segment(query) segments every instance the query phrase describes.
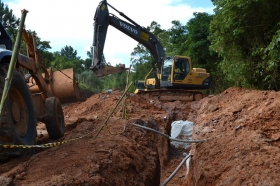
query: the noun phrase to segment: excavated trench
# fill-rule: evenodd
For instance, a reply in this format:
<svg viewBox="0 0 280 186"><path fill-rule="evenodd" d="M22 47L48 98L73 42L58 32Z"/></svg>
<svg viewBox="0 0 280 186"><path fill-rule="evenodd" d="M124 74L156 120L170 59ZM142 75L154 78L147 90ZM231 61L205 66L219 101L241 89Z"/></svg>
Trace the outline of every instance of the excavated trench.
<svg viewBox="0 0 280 186"><path fill-rule="evenodd" d="M139 117L142 119L138 119L134 122L135 121L131 121L140 125L145 126L170 136L171 134L171 125L173 121L180 120L187 120L191 111L190 102L183 102L179 101L169 102L161 102L157 100L145 100L149 106L145 105L141 110L141 112L135 112L136 110L135 108L132 112L131 117ZM184 157L188 154L190 149L177 148L170 144L170 140L163 136L153 132L147 131L147 133L151 133L152 137L156 142L155 146L156 146L160 162L160 180L159 185L165 182L171 174L177 167ZM186 166L184 165L175 175L172 179L168 181L168 185L181 185L186 177ZM139 114L145 110L147 110L143 113L148 113L152 106L154 111L151 114L150 118L145 115ZM131 100L135 103L139 103L138 98L130 97L129 100Z"/></svg>
<svg viewBox="0 0 280 186"><path fill-rule="evenodd" d="M178 120L186 120L194 122L193 139L210 139L200 144L195 144L191 146L190 172L186 177L186 169L184 165L167 185L179 186L208 185L279 185L280 181L279 175L280 151L280 129L279 125L280 111L280 93L272 91L264 91L246 90L233 87L216 96L209 96L199 101L186 103L178 101L162 103L156 100L144 100L138 96L129 95L126 100L128 120L122 118L123 108L119 107L109 120L107 126L103 123L123 93L114 90L111 94L96 94L88 98L83 102L70 104L63 107L66 124L66 131L65 136L57 141L65 141L73 139L78 139L63 145L43 150L28 158L18 158L8 162L0 164L0 185L33 185L37 186L60 185L160 185L169 177L185 156L188 150L175 148L169 144L169 140L162 136L132 125L130 123L135 123L152 128L166 134L170 134L172 122ZM49 140L42 124L38 134L38 143L55 142ZM97 136L97 132L104 125L103 129Z"/></svg>
<svg viewBox="0 0 280 186"><path fill-rule="evenodd" d="M186 120L190 107L190 103L182 103L179 101L163 103L157 100L144 100L140 97L131 95L127 97L126 105L128 120L122 119L123 111L123 107L119 106L105 125L104 122L114 106L121 96L121 92L114 91L110 94L96 94L86 99L82 102L65 105L63 107L66 126L66 132L64 137L57 141L67 141L76 140L57 147L45 149L36 149L36 154L30 158L24 159L19 158L6 163L1 164L0 173L1 173L0 182L8 179L10 184L19 185L70 185L72 184L83 185L159 185L163 183L184 157L185 149L177 149L171 146L169 139L153 132L142 129L131 125L132 122L158 131L162 133L170 135L172 122L178 119ZM53 143L48 137L45 125L40 122L37 127L38 134L37 141L38 144ZM169 183L175 185L181 183L186 176L185 169L181 169ZM104 125L104 127L96 137L97 132Z"/></svg>

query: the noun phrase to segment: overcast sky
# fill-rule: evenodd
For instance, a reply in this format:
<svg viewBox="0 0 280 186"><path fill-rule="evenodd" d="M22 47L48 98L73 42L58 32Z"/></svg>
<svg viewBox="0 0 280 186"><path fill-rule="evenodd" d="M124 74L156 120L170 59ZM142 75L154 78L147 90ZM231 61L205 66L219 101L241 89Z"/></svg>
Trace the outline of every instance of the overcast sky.
<svg viewBox="0 0 280 186"><path fill-rule="evenodd" d="M77 51L77 55L84 59L88 58L86 54L92 44L93 38L93 19L95 12L100 0L82 0L78 1L70 0L2 0L3 3L8 5L18 19L21 17L21 10L25 9L29 11L25 20L26 29L35 30L42 41L49 41L52 48L50 52L59 51L66 45L71 46ZM156 21L163 29L167 29L171 28L173 20L179 20L182 24L186 24L189 19L193 17L193 12L207 12L211 14L214 8L211 0L125 0L107 0L108 3L125 14L141 26L149 26L152 21ZM105 59L113 65L121 63L128 65L130 64L130 55L137 43L136 41L112 27L109 26L104 51ZM119 14L109 7L109 12L114 14L124 20Z"/></svg>

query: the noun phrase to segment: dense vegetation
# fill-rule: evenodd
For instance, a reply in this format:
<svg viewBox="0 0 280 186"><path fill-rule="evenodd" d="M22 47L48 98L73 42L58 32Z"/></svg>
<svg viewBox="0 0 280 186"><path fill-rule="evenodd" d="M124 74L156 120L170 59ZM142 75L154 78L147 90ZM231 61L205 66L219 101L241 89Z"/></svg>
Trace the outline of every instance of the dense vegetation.
<svg viewBox="0 0 280 186"><path fill-rule="evenodd" d="M159 23L154 21L146 28L156 35L166 50L167 55L182 55L191 56L194 67L206 68L211 74L213 81L211 93L218 93L231 86L236 86L259 89L280 90L280 64L280 0L247 0L249 1L239 0L232 1L224 0L212 0L215 7L213 16L206 13L194 13L193 18L188 21L185 25L176 20L172 21L172 27L166 30L162 29ZM77 51L71 46L66 46L59 51L52 53L48 51L51 47L48 41L42 41L34 31L28 30L36 35L37 44L40 51L47 66L56 69L61 69L74 67L77 78L82 88L90 89L95 92L99 92L108 89L116 88L121 90L125 88L127 73L115 74L102 78L98 78L88 69L91 63L92 51L87 51L88 59L83 60L77 55ZM133 71L129 77L131 82L145 77L151 68L151 60L153 60L147 49L140 44L138 44L131 53L131 62ZM0 20L4 25L8 26L8 30L13 40L20 20L14 17L12 10L6 5L0 1Z"/></svg>

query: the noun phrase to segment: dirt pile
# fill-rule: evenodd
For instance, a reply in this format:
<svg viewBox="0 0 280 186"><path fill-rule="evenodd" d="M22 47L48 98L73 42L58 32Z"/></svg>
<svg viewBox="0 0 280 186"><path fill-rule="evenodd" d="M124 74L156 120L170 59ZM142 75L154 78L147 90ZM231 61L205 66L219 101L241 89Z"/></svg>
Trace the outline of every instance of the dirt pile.
<svg viewBox="0 0 280 186"><path fill-rule="evenodd" d="M209 96L197 102L185 103L180 101L163 103L156 100L146 100L134 95L128 95L126 100L127 120L122 118L124 111L122 102L104 126L104 123L122 95L121 91L114 91L110 94L104 93L94 95L82 102L63 106L66 124L66 135L58 141L74 140L63 145L46 149L38 149L35 155L25 158L19 158L0 164L0 185L139 185L160 185L174 170L189 150L175 148L169 145L169 140L157 134L131 125L132 122L155 129L170 135L171 123L176 120L189 120L195 123L193 139L210 139L200 144L192 145L191 152L190 173L186 176L186 169L184 165L168 184L173 186L184 185L276 185L280 183L279 177L280 167L279 149L280 129L279 123L280 115L280 94L276 92L246 90L233 87L216 96ZM38 144L50 143L44 124L38 124Z"/></svg>
<svg viewBox="0 0 280 186"><path fill-rule="evenodd" d="M185 185L229 185L233 186L242 185L280 185L280 124L280 93L272 91L263 91L249 90L237 88L230 88L222 93L213 97L208 97L201 101L192 104L193 112L189 114L194 117L191 119L196 123L193 135L193 139L209 138L209 140L199 145L193 145L192 150L193 156L191 162L191 172Z"/></svg>

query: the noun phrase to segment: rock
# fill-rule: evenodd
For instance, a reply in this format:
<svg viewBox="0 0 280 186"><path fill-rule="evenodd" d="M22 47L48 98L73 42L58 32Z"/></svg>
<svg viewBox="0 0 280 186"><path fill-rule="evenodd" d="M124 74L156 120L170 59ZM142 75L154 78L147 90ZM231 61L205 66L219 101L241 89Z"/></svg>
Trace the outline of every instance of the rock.
<svg viewBox="0 0 280 186"><path fill-rule="evenodd" d="M13 183L13 179L8 177L2 176L0 176L0 185L3 186L10 186L15 185Z"/></svg>

